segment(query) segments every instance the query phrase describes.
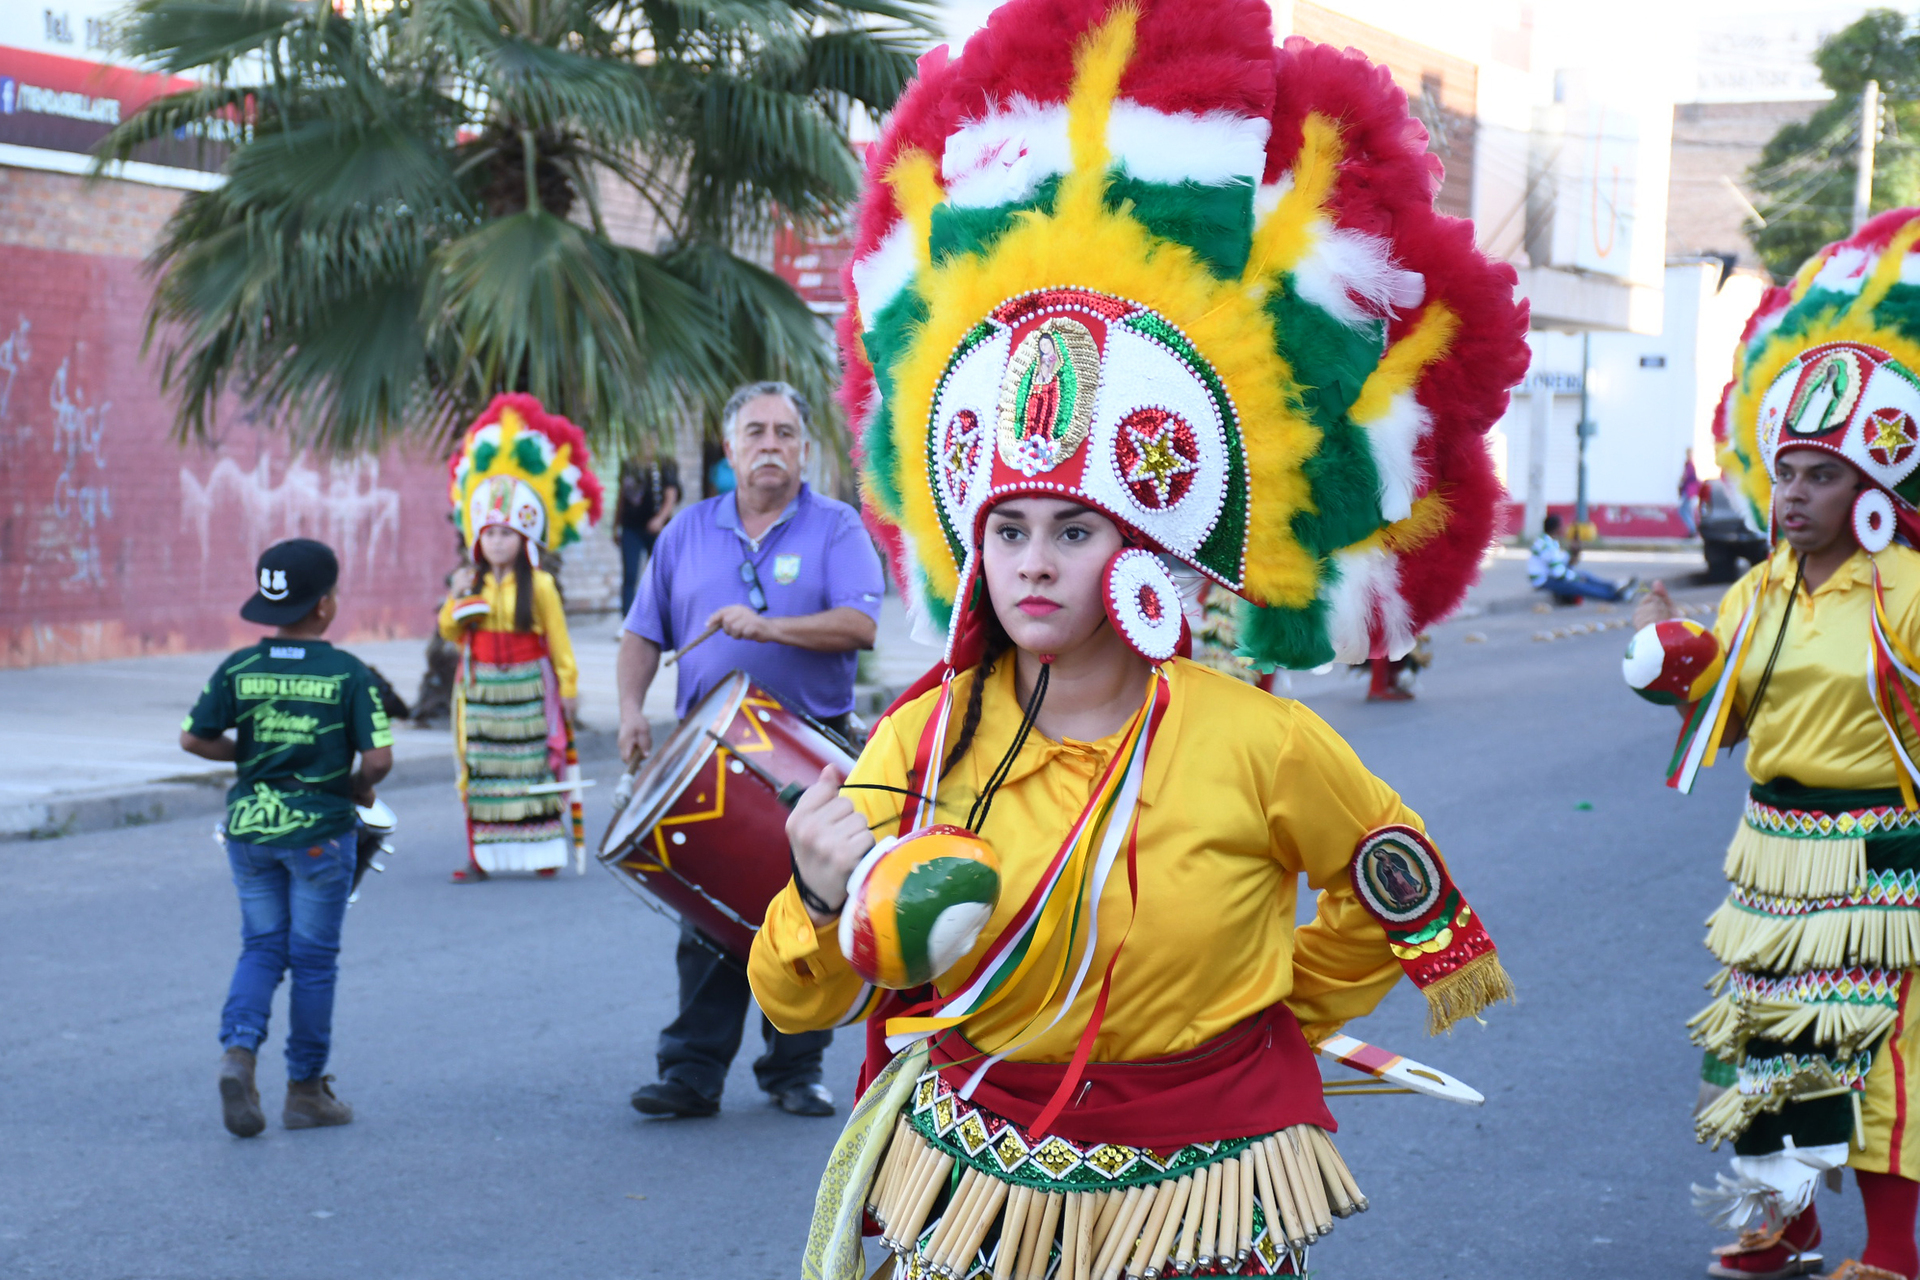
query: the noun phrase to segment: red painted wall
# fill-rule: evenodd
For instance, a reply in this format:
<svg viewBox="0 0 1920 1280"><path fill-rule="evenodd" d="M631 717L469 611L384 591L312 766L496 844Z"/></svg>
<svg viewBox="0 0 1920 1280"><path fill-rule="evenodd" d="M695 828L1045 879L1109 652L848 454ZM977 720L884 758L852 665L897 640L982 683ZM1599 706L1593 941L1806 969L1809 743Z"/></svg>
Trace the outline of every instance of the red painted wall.
<svg viewBox="0 0 1920 1280"><path fill-rule="evenodd" d="M1639 538L1690 538L1676 504L1610 504L1594 503L1589 505L1589 516L1599 536L1628 539ZM1525 503L1509 501L1504 512L1501 536L1510 537L1520 535L1524 521ZM1573 504L1550 504L1547 511L1559 514L1571 527L1574 509ZM1528 536L1537 536L1538 530L1530 530Z"/></svg>
<svg viewBox="0 0 1920 1280"><path fill-rule="evenodd" d="M377 457L338 462L299 455L236 419L227 422L218 447L176 446L168 436L172 413L140 351L149 287L136 257L0 244L0 665L14 667L249 643L260 633L237 617L260 549L285 536L312 536L330 543L341 557L341 639L425 635L441 594L441 576L456 557L441 462L393 451Z"/></svg>

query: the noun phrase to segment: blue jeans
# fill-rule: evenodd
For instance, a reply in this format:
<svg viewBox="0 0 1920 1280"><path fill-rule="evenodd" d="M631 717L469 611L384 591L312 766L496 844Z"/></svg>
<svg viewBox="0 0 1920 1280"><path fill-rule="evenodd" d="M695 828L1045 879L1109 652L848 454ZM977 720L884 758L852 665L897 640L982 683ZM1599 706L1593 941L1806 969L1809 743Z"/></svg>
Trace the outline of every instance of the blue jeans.
<svg viewBox="0 0 1920 1280"><path fill-rule="evenodd" d="M1616 602L1624 597L1622 585L1579 570L1571 570L1563 576L1549 579L1543 586L1561 603L1576 603L1585 598Z"/></svg>
<svg viewBox="0 0 1920 1280"><path fill-rule="evenodd" d="M656 538L643 529L636 529L623 526L620 530L620 546L622 561L622 620L630 613L646 558L650 554Z"/></svg>
<svg viewBox="0 0 1920 1280"><path fill-rule="evenodd" d="M328 1059L341 929L356 861L356 836L352 830L314 845L291 849L227 839L226 846L241 908L243 944L222 1016L221 1044L255 1051L266 1038L272 998L283 975L290 970L289 1029L285 1050L289 1080L309 1080L322 1075Z"/></svg>

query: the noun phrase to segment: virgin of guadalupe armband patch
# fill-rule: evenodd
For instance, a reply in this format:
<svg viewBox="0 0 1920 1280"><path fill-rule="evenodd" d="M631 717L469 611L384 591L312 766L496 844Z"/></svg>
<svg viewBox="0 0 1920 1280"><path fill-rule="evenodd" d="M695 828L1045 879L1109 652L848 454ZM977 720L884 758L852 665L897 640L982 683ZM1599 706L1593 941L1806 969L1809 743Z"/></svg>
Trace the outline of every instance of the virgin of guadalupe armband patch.
<svg viewBox="0 0 1920 1280"><path fill-rule="evenodd" d="M1429 1034L1437 1034L1495 1002L1513 997L1513 987L1498 959L1495 944L1450 877L1444 861L1423 833L1408 825L1390 825L1373 830L1360 841L1349 868L1357 898L1384 929L1392 953L1429 1002Z"/></svg>

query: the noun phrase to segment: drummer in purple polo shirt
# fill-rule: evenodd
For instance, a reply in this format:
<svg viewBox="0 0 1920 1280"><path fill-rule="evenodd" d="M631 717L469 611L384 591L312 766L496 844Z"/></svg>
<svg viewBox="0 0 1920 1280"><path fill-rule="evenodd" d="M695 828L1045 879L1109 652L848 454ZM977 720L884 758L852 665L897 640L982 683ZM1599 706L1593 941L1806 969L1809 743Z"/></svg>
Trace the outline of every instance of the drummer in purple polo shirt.
<svg viewBox="0 0 1920 1280"><path fill-rule="evenodd" d="M737 489L686 508L662 531L625 623L618 660L621 755L629 762L652 751L652 739L642 707L665 650L679 650L676 714L682 715L733 670L741 670L788 705L851 739L856 651L873 647L883 585L881 562L854 508L812 492L800 477L809 445L809 408L803 396L783 382L758 382L741 387L729 399L722 415L723 444L738 481ZM744 970L684 930L677 948L680 1013L660 1035L657 1058L660 1079L633 1092L632 1105L645 1115L700 1116L716 1114L727 1071L742 1041L750 994ZM753 1063L757 1082L783 1110L800 1115L832 1115L833 1098L821 1081L821 1059L832 1032L781 1034L762 1016L765 1052Z"/></svg>

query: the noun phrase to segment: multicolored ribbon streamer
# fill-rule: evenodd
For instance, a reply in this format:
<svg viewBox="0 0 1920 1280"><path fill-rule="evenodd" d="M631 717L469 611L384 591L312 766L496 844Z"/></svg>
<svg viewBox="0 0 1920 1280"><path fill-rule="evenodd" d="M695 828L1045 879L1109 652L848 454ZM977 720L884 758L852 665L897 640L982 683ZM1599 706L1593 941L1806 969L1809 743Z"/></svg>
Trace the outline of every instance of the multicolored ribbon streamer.
<svg viewBox="0 0 1920 1280"><path fill-rule="evenodd" d="M956 1025L994 1005L1020 986L1035 970L1063 926L1070 930L1061 960L1034 1015L1035 1021L1051 1006L1064 978L1084 914L1088 921L1087 940L1076 972L1048 1027L1054 1025L1076 999L1090 965L1097 940L1097 906L1113 865L1134 824L1147 755L1170 698L1166 675L1156 667L1143 705L1135 714L1072 831L1051 860L1035 888L966 981L950 997L929 1001L887 1021L887 1042L895 1051L915 1040ZM997 1050L999 1058L1019 1047L1020 1041ZM921 755L928 755L924 734Z"/></svg>
<svg viewBox="0 0 1920 1280"><path fill-rule="evenodd" d="M1758 587L1743 614L1734 635L1721 677L1709 698L1697 706L1684 727L1668 772L1666 785L1685 794L1690 792L1699 768L1713 765L1731 712L1742 668L1750 649L1749 640L1761 603L1764 599L1770 582L1771 564L1771 560L1763 570Z"/></svg>
<svg viewBox="0 0 1920 1280"><path fill-rule="evenodd" d="M903 837L909 832L933 824L948 722L952 701L953 668L949 667L942 678L940 696L922 733L906 785L911 798L903 808L896 834Z"/></svg>

